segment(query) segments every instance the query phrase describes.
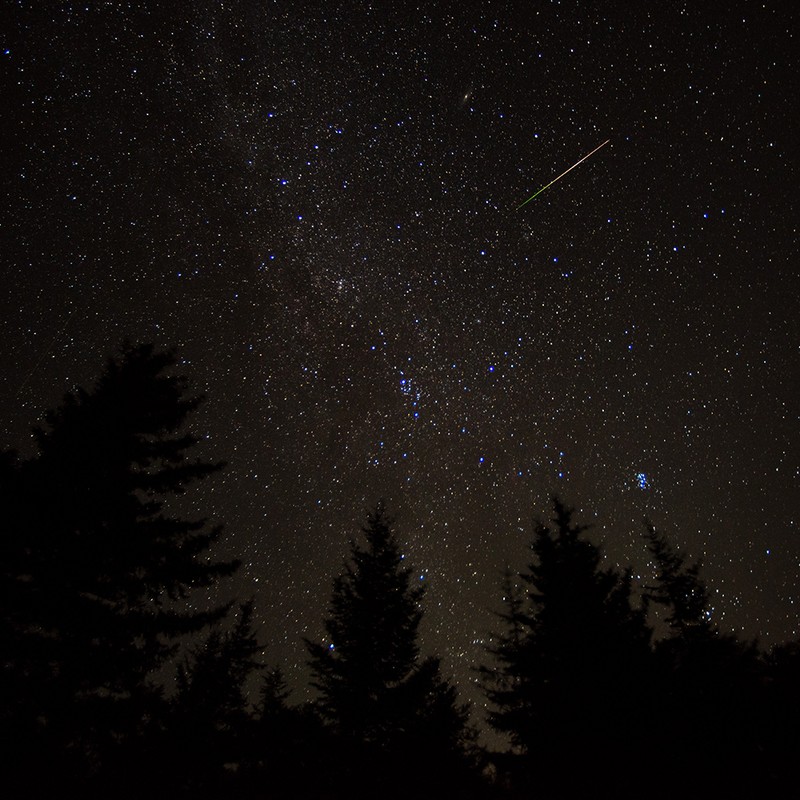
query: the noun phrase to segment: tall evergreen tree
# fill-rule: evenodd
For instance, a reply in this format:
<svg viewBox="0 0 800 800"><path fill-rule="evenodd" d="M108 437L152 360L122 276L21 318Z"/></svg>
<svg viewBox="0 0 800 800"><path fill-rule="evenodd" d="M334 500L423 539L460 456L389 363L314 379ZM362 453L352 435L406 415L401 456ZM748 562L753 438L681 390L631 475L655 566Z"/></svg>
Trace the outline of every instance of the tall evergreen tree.
<svg viewBox="0 0 800 800"><path fill-rule="evenodd" d="M177 667L177 693L173 700L171 718L167 736L173 755L172 770L176 777L176 791L195 797L217 797L232 788L233 776L241 763L254 729L248 694L252 677L265 668L258 657L262 650L252 626L253 604L249 602L239 605L232 627L227 631L216 626L200 644L194 647Z"/></svg>
<svg viewBox="0 0 800 800"><path fill-rule="evenodd" d="M709 606L709 595L705 582L700 575L702 565L700 561L688 564L686 555L675 549L661 532L656 530L654 525L647 523L645 536L647 546L656 569L655 583L646 590L646 599L663 607L666 612L665 620L673 635L686 633L690 629L697 629L707 633L713 631Z"/></svg>
<svg viewBox="0 0 800 800"><path fill-rule="evenodd" d="M690 563L686 555L674 547L663 533L648 523L646 527L646 543L655 567L655 581L646 590L647 599L663 608L667 634L655 643L656 673L655 689L656 713L649 734L655 748L672 754L676 766L662 783L663 796L672 796L691 778L698 793L754 792L768 772L763 762L763 726L759 724L762 702L761 662L755 644L742 642L733 634L721 632L715 623L708 590L698 561Z"/></svg>
<svg viewBox="0 0 800 800"><path fill-rule="evenodd" d="M759 729L768 759L767 767L764 771L765 796L789 797L796 791L797 765L800 761L800 641L795 640L772 647L765 657L767 677Z"/></svg>
<svg viewBox="0 0 800 800"><path fill-rule="evenodd" d="M403 557L391 531L391 521L380 503L363 529L367 542L367 548L351 541L351 563L346 564L344 574L335 578L329 618L324 622L328 640L320 643L308 642L315 687L321 692L319 707L324 717L343 735L383 745L392 728L390 717L398 689L411 674L419 658L418 629L422 614L420 603L424 593L423 585L412 582L412 569L403 566Z"/></svg>
<svg viewBox="0 0 800 800"><path fill-rule="evenodd" d="M230 731L247 715L248 706L247 691L249 677L264 668L257 657L262 650L252 626L253 607L252 602L239 605L232 628L226 632L217 627L212 630L201 644L193 648L188 656L178 665L177 678L177 692L174 705L180 715L217 730Z"/></svg>
<svg viewBox="0 0 800 800"><path fill-rule="evenodd" d="M206 586L236 570L236 563L209 560L204 554L222 533L202 520L186 520L168 513L168 497L181 494L189 485L218 471L222 465L187 458L196 438L181 431L187 418L203 398L186 398L186 380L173 374L176 363L173 354L157 352L152 345L125 346L120 356L110 360L94 389L67 394L59 408L46 414L46 427L34 429L38 455L2 472L6 488L13 483L16 493L7 512L3 547L13 555L13 563L4 570L4 579L23 605L8 623L21 646L6 657L6 669L25 684L23 692L28 701L27 719L15 723L52 742L59 753L75 753L75 762L91 772L105 745L129 738L154 716L160 693L149 677L174 654L178 635L194 632L225 613L225 608L191 612L183 602L195 588Z"/></svg>
<svg viewBox="0 0 800 800"><path fill-rule="evenodd" d="M463 764L463 748L469 737L466 707L457 705L456 690L441 677L438 659L420 657L418 631L422 614L420 603L425 590L404 562L383 504L379 503L363 529L367 547L351 542L351 560L334 582L329 618L325 621L326 641L307 643L315 686L320 692L318 707L343 755L341 763L353 765L349 778L365 792L403 793L423 774L430 780L429 758L438 758L442 773L457 774L456 762Z"/></svg>
<svg viewBox="0 0 800 800"><path fill-rule="evenodd" d="M290 693L281 668L272 668L264 672L260 692L260 698L255 717L243 741L243 766L240 773L247 797L335 797L333 793L325 790L329 785L328 777L336 768L336 762L328 746L328 739L322 721L309 703L294 707L288 703Z"/></svg>
<svg viewBox="0 0 800 800"><path fill-rule="evenodd" d="M601 566L602 552L583 535L587 527L572 522L572 511L555 498L552 524L537 522L531 548L535 558L519 576L526 593L522 598L508 575L504 581L505 611L500 615L505 627L489 648L495 663L481 668L485 692L493 706L488 720L499 731L509 736L518 756L519 781L535 778L542 794L591 790L597 768L631 757L629 730L631 716L641 713L649 651L649 632L642 609L632 603L631 571L622 573Z"/></svg>

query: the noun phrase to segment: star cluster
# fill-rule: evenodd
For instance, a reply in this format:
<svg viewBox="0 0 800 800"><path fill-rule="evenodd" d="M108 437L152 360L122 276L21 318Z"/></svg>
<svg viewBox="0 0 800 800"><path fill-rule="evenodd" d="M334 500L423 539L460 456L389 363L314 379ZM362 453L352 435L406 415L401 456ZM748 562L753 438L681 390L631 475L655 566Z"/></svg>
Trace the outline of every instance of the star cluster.
<svg viewBox="0 0 800 800"><path fill-rule="evenodd" d="M502 569L523 567L533 519L556 491L592 524L610 562L646 567L641 533L646 516L704 564L720 626L771 642L798 636L800 454L796 229L797 11L795 2L587 4L576 1L472 4L221 2L190 3L13 4L15 24L3 41L5 207L0 355L3 445L30 448L29 427L66 391L92 381L105 357L125 338L176 347L186 372L208 399L195 418L204 455L230 462L224 476L196 491L193 510L226 523L226 552L243 558L244 567L223 593L255 598L268 653L305 692L304 636L318 637L331 585L367 508L385 496L415 569L427 586L424 646L443 655L465 692L495 620ZM610 143L520 210L521 202L607 138Z"/></svg>

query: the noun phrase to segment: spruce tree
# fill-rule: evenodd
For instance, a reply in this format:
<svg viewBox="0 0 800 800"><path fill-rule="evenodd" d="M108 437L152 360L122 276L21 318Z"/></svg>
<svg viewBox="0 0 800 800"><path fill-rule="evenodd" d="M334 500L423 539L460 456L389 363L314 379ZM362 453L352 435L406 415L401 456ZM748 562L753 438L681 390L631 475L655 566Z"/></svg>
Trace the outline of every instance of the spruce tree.
<svg viewBox="0 0 800 800"><path fill-rule="evenodd" d="M318 709L334 736L334 745L342 753L341 766L350 782L367 794L376 789L393 794L408 790L412 782L428 771L429 758L438 758L442 770L452 775L454 763L464 764L463 748L469 737L466 706L458 706L455 689L441 677L438 658L421 658L418 637L424 588L405 564L383 504L379 502L363 530L367 546L351 542L350 561L334 582L329 616L324 625L327 636L323 642L307 641L314 685L319 691Z"/></svg>
<svg viewBox="0 0 800 800"><path fill-rule="evenodd" d="M583 536L587 527L572 522L572 511L555 498L553 523L537 522L531 547L534 559L519 576L525 591L522 597L508 575L504 581L505 610L500 616L505 625L489 649L494 662L481 668L484 689L493 707L489 714L490 725L510 737L518 758L519 780L535 779L544 797L549 793L589 791L599 765L630 757L629 727L631 715L640 713L649 654L649 630L645 623L644 611L633 604L631 573L602 567L602 550Z"/></svg>
<svg viewBox="0 0 800 800"><path fill-rule="evenodd" d="M663 608L667 633L655 643L656 679L654 683L655 713L649 736L658 750L671 753L676 766L662 785L664 795L672 796L690 778L701 793L755 792L767 770L764 764L763 727L759 722L762 704L761 665L755 644L742 642L735 635L720 631L714 621L709 591L701 573L701 561L690 562L687 556L672 545L664 534L648 522L644 537L655 568L655 580L646 590L647 600Z"/></svg>
<svg viewBox="0 0 800 800"><path fill-rule="evenodd" d="M196 645L177 667L177 692L172 702L171 718L166 737L173 754L171 761L177 790L195 797L217 797L233 787L234 774L245 759L255 726L248 697L252 677L265 668L258 657L262 650L252 626L253 604L249 602L240 605L228 630L216 626L200 644Z"/></svg>
<svg viewBox="0 0 800 800"><path fill-rule="evenodd" d="M264 671L259 694L260 699L253 722L248 727L248 735L242 738L243 765L239 772L248 797L287 797L309 797L336 796L325 789L329 786L328 776L336 770L337 764L330 750L322 722L309 702L298 707L289 704L290 691L282 670L276 667Z"/></svg>
<svg viewBox="0 0 800 800"><path fill-rule="evenodd" d="M800 759L800 641L795 640L772 647L764 658L767 677L759 729L760 735L769 758L769 767L766 771L764 796L789 797L796 791L797 765Z"/></svg>
<svg viewBox="0 0 800 800"><path fill-rule="evenodd" d="M216 473L223 465L188 458L196 439L182 430L187 418L203 399L186 397L187 381L173 373L177 362L171 353L156 352L152 345L125 346L119 356L110 360L94 388L67 394L60 407L46 414L46 425L33 431L39 454L2 474L16 489L4 533L15 559L3 577L26 602L13 619L14 635L24 644L10 657L6 668L25 684L28 719L16 722L41 734L60 753L73 754L77 768L96 772L107 744L119 743L140 732L160 710L160 691L151 677L174 654L179 635L197 632L227 609L191 610L184 602L192 592L234 572L236 563L209 560L205 555L222 531L200 519L183 519L168 512L169 497L182 494L192 483Z"/></svg>
<svg viewBox="0 0 800 800"><path fill-rule="evenodd" d="M654 525L647 523L645 536L647 546L656 570L654 585L647 587L646 596L647 600L663 607L666 612L665 621L673 635L686 633L690 629L696 629L707 633L713 631L709 606L709 595L705 582L700 575L702 565L700 561L688 564L686 555L675 549L661 532L656 530Z"/></svg>
<svg viewBox="0 0 800 800"><path fill-rule="evenodd" d="M418 630L422 614L420 602L424 593L423 585L412 580L412 570L403 564L403 557L391 531L392 524L380 502L363 530L367 543L366 549L351 541L351 562L346 565L344 574L335 577L329 617L324 624L327 637L324 642L307 642L315 686L320 692L319 708L325 718L341 735L385 747L399 724L399 718L394 725L392 718L403 710L398 705L399 689L411 675L419 659Z"/></svg>
<svg viewBox="0 0 800 800"><path fill-rule="evenodd" d="M178 666L177 677L177 696L173 702L178 714L212 729L222 731L231 731L248 713L247 693L249 677L264 668L257 657L262 650L252 626L253 606L252 601L239 605L231 630L224 631L217 627L211 631L201 644L194 647Z"/></svg>

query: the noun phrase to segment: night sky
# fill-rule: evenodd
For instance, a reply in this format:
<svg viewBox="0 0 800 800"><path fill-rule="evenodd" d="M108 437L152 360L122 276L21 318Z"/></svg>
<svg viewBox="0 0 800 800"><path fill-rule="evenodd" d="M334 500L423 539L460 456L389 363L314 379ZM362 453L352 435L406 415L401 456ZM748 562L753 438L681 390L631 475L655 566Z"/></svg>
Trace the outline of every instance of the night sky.
<svg viewBox="0 0 800 800"><path fill-rule="evenodd" d="M611 564L633 563L645 581L644 516L704 564L719 625L768 644L800 636L800 338L797 248L798 3L754 2L297 3L252 2L8 2L13 19L2 38L3 289L0 293L0 444L32 453L30 429L68 390L92 384L107 357L127 338L175 348L196 390L209 398L193 419L203 456L230 462L225 472L190 492L190 508L227 526L219 554L240 556L244 566L213 598L255 596L267 660L282 664L299 700L308 696L303 635L319 639L331 587L368 508L385 496L416 577L428 584L422 640L474 700L470 668L479 662L500 601L501 570L524 567L534 519L557 491L593 529ZM609 143L522 208L517 206L607 139Z"/></svg>

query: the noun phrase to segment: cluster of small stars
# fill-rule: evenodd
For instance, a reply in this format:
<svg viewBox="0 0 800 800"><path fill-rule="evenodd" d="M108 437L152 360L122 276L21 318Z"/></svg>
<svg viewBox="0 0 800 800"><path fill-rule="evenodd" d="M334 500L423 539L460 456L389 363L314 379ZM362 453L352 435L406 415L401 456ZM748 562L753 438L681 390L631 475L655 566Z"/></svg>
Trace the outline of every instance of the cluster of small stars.
<svg viewBox="0 0 800 800"><path fill-rule="evenodd" d="M533 3L517 15L494 3L389 10L389 4L358 4L343 13L292 3L228 4L201 2L147 10L139 4L16 4L16 31L2 57L12 79L3 122L9 200L2 323L4 446L30 447L29 429L68 389L90 384L110 350L127 337L176 348L192 382L208 399L194 416L202 454L230 465L214 486L197 490L194 510L226 524L225 548L246 565L221 593L255 598L268 656L304 686L303 636L319 639L330 588L367 509L384 496L419 581L426 584L424 647L440 653L467 693L500 602L499 574L524 567L534 515L548 514L548 496L557 491L589 523L614 564L643 564L642 518L659 522L689 554L703 557L719 623L770 640L800 635L795 588L800 577L798 522L798 333L794 151L798 101L785 82L796 66L789 19L776 4L749 4L741 15L707 4L634 4L624 10L571 2ZM519 203L606 138L610 144L521 209Z"/></svg>

